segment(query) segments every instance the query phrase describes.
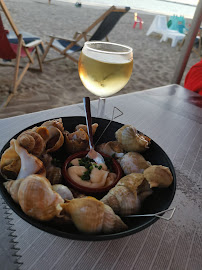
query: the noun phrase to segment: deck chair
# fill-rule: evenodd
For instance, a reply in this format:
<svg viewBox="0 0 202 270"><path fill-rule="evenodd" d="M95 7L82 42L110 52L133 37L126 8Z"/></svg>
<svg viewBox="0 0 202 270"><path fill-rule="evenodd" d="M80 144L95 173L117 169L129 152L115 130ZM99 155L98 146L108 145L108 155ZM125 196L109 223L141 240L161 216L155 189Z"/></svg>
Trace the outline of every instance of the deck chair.
<svg viewBox="0 0 202 270"><path fill-rule="evenodd" d="M12 87L6 101L5 100L4 107L7 106L13 96L17 93L17 89L24 76L26 72L29 68L31 64L34 64L34 56L36 55L38 59L39 65L39 70L42 71L42 63L40 59L39 48L40 45L43 51L43 43L39 38L32 35L26 32L19 32L3 0L1 0L0 5L10 25L13 30L12 32L8 32L8 31L4 29L3 22L0 13L0 59L4 59L1 65L11 66L8 63L15 59L15 65L11 65L15 68L14 74L14 78ZM27 61L23 68L20 74L19 69L21 68L20 63L21 58L25 58Z"/></svg>
<svg viewBox="0 0 202 270"><path fill-rule="evenodd" d="M73 38L74 39L67 39L61 38L54 36L50 36L50 40L46 48L43 56L42 57L42 62L48 62L65 58L66 57L75 62L76 63L78 63L78 60L74 57L71 54L75 52L81 51L83 46L79 45L78 42L84 38L84 42L90 40L94 41L97 40L103 40L105 37L107 41L109 41L107 36L114 27L121 17L125 14L130 10L130 7L122 8L124 9L117 8L114 6L112 6L105 12L94 22L87 28L82 32L76 32ZM50 59L45 61L45 59L50 49L51 48L52 48L58 52L61 56L59 57ZM97 29L91 37L88 33L99 24L100 23L99 27Z"/></svg>

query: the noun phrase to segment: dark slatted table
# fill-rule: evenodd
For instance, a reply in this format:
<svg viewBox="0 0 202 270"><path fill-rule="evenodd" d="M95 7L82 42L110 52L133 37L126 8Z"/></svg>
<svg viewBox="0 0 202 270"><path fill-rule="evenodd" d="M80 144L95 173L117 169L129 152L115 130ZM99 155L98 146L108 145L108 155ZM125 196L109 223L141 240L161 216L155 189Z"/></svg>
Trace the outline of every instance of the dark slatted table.
<svg viewBox="0 0 202 270"><path fill-rule="evenodd" d="M171 206L176 207L175 213L170 221L159 220L151 226L136 234L119 239L101 242L86 242L67 239L52 235L38 229L27 223L19 217L2 202L0 209L0 253L1 269L14 269L18 268L28 270L35 269L39 270L64 269L149 269L198 270L202 268L202 213L201 209L202 165L202 97L177 85L170 85L154 89L108 98L106 106L106 117L111 117L114 106L118 107L124 114L115 120L126 124L131 124L149 136L164 149L172 161L177 175L177 191ZM62 116L84 116L83 105L79 104L0 120L1 148L15 134L28 126L37 122ZM96 114L97 101L93 101L92 106L92 113Z"/></svg>

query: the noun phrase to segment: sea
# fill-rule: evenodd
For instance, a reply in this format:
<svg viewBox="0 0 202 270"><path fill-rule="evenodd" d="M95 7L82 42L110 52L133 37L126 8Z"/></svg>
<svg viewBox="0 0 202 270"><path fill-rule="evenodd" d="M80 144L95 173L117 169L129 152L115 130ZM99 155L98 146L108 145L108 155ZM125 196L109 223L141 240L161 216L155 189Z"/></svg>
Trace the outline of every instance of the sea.
<svg viewBox="0 0 202 270"><path fill-rule="evenodd" d="M170 15L185 16L183 17L192 19L194 15L199 0L79 0L57 0L60 1L74 3L78 2L82 4L88 5L109 6L113 5L118 6L128 6L132 9L145 11L148 12L160 14Z"/></svg>

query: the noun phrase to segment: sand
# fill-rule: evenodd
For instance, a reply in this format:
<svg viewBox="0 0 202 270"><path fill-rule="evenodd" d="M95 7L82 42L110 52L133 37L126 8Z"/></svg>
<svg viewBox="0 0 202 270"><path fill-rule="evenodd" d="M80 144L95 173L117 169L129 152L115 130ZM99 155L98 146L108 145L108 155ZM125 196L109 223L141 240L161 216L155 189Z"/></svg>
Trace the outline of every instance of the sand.
<svg viewBox="0 0 202 270"><path fill-rule="evenodd" d="M0 118L4 118L72 104L81 103L84 96L89 96L92 100L98 98L85 89L80 80L76 64L68 59L65 59L44 64L42 73L29 70L20 84L16 97L15 95L5 109L2 105L4 100L9 91L13 77L14 71L13 67L4 67L0 66ZM136 10L132 10L124 16L123 16L109 35L109 41L125 44L131 46L134 51L134 65L131 78L128 83L117 95L134 92L170 84L174 73L175 67L179 59L180 53L177 47L171 48L171 41L160 43L160 35L154 34L146 37L146 33L150 26L154 18L155 14L145 13ZM75 31L82 31L102 14L108 7L84 6L78 8L72 3L66 3L52 0L50 6L47 0L7 0L6 4L18 29L31 33L40 37L45 42L49 41L49 34L70 38L74 35ZM180 85L184 85L184 78L191 66L200 60L196 54L192 53L191 54ZM133 30L134 12L138 12L144 22L142 31L137 25ZM6 28L10 29L5 17L3 16L4 24ZM52 51L48 56L57 56ZM77 53L75 58L79 58L79 53Z"/></svg>

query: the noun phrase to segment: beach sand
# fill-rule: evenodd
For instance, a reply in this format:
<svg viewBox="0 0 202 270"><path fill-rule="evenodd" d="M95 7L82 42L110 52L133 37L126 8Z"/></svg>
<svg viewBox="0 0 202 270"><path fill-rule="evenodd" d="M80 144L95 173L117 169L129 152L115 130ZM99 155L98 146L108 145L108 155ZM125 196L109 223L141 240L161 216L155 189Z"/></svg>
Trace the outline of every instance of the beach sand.
<svg viewBox="0 0 202 270"><path fill-rule="evenodd" d="M132 76L128 83L117 95L139 91L170 84L174 73L175 67L179 59L180 53L177 47L171 48L171 41L160 43L160 35L154 34L146 37L146 33L150 26L153 20L155 15L135 10L132 10L123 16L109 35L109 41L125 44L131 46L134 51L134 64ZM98 98L87 91L81 83L78 73L77 65L68 59L64 59L44 64L42 73L35 71L28 70L20 85L16 96L14 96L6 108L0 107L0 118L4 118L72 104L81 103L84 96L89 96L92 100ZM99 17L107 8L95 6L83 6L79 9L72 3L66 3L52 0L50 6L46 0L7 0L6 4L18 29L28 32L40 37L44 42L49 41L49 34L70 38L74 35L75 31L82 31ZM14 72L14 68L0 66L0 102L2 104L8 94L13 77ZM184 78L191 66L200 60L198 56L192 52L188 61L181 84L184 85ZM133 30L134 16L134 11L137 12L144 22L142 31L137 25ZM10 29L9 25L4 16L2 16L6 28ZM48 56L54 56L58 55L52 51ZM79 57L79 52L74 56Z"/></svg>

